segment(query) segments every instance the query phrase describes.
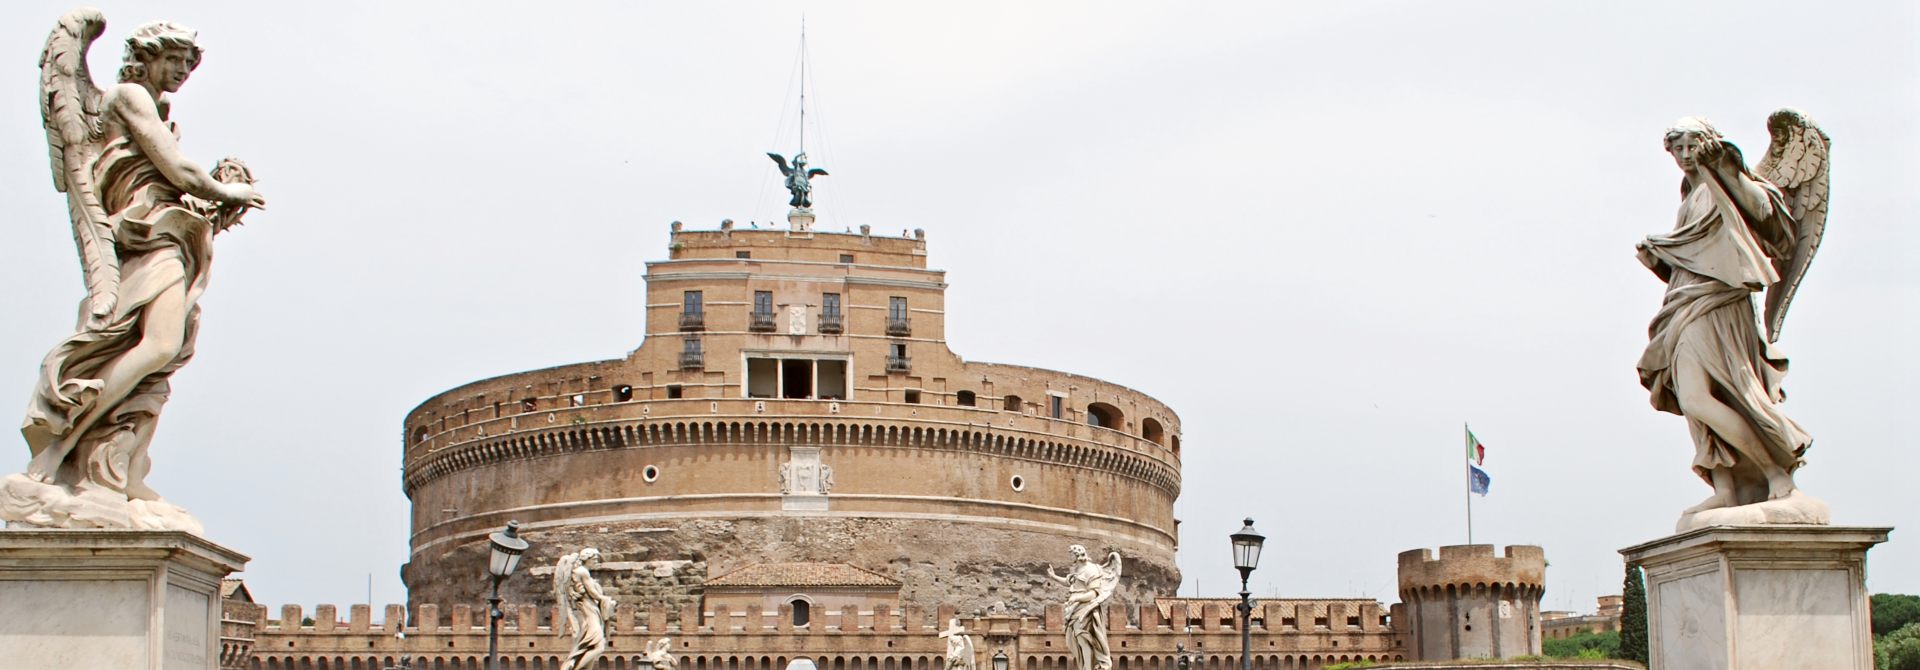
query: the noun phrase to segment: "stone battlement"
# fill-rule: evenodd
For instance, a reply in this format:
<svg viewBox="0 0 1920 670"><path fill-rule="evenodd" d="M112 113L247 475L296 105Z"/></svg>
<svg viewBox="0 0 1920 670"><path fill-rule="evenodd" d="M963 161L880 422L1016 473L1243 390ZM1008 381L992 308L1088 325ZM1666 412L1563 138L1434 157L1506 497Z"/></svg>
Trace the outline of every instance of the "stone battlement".
<svg viewBox="0 0 1920 670"><path fill-rule="evenodd" d="M1495 556L1495 545L1476 544L1442 546L1437 560L1430 550L1424 548L1401 552L1398 556L1399 589L1403 599L1409 599L1411 594L1423 590L1501 586L1512 588L1543 589L1546 564L1543 548L1532 545L1512 545L1507 547L1503 556Z"/></svg>

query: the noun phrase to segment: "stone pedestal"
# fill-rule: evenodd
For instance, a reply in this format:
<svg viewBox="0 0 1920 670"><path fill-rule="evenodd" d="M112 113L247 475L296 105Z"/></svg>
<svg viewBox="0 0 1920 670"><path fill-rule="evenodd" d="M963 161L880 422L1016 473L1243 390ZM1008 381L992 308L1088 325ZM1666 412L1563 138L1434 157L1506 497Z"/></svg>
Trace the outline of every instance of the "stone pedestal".
<svg viewBox="0 0 1920 670"><path fill-rule="evenodd" d="M181 531L81 530L32 530L0 529L0 666L26 668L109 668L135 670L213 670L219 666L220 580L245 566L247 557Z"/></svg>
<svg viewBox="0 0 1920 670"><path fill-rule="evenodd" d="M788 215L788 220L790 224L790 233L811 235L815 220L815 216L810 208L793 208Z"/></svg>
<svg viewBox="0 0 1920 670"><path fill-rule="evenodd" d="M1627 561L1639 564L1645 571L1651 670L1781 670L1809 668L1871 670L1873 662L1867 592L1864 583L1866 550L1886 540L1892 528L1772 525L1768 526L1716 526L1689 531L1621 550Z"/></svg>

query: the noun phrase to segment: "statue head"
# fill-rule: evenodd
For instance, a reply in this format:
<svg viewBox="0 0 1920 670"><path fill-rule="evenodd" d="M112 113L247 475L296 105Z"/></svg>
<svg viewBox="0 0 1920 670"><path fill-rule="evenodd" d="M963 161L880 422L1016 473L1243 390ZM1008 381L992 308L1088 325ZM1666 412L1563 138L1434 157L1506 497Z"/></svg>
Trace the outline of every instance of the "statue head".
<svg viewBox="0 0 1920 670"><path fill-rule="evenodd" d="M122 83L151 83L156 90L177 91L188 75L200 63L203 51L197 43L197 31L170 22L158 21L142 25L127 39L123 63L117 78Z"/></svg>
<svg viewBox="0 0 1920 670"><path fill-rule="evenodd" d="M795 154L792 160L796 170L801 166L805 165L807 161L806 155L803 151L799 153Z"/></svg>
<svg viewBox="0 0 1920 670"><path fill-rule="evenodd" d="M1088 560L1088 553L1084 546L1078 544L1074 544L1069 546L1069 551L1076 560Z"/></svg>
<svg viewBox="0 0 1920 670"><path fill-rule="evenodd" d="M581 565L592 567L596 567L601 563L600 554L597 549L589 547L581 549L578 553L578 559Z"/></svg>
<svg viewBox="0 0 1920 670"><path fill-rule="evenodd" d="M1708 120L1700 117L1683 117L1667 130L1664 136L1663 145L1683 171L1692 171L1703 161L1710 161L1720 156L1722 150L1730 147L1721 134Z"/></svg>

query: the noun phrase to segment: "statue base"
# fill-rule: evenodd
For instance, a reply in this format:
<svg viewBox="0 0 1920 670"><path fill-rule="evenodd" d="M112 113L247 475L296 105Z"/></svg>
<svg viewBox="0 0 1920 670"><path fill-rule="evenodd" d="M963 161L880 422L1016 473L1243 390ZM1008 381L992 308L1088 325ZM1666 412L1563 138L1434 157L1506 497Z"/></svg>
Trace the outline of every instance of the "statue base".
<svg viewBox="0 0 1920 670"><path fill-rule="evenodd" d="M1790 525L1782 526L1717 526L1685 532L1621 550L1627 561L1645 569L1651 670L1783 670L1805 668L1871 670L1873 666L1868 601L1864 580L1866 550L1886 540L1891 528Z"/></svg>
<svg viewBox="0 0 1920 670"><path fill-rule="evenodd" d="M790 210L788 218L791 233L798 233L811 234L816 217L810 208L801 207Z"/></svg>
<svg viewBox="0 0 1920 670"><path fill-rule="evenodd" d="M221 579L244 566L249 558L190 534L172 531L80 530L0 530L0 648L6 667L37 668L108 668L138 670L214 670L220 667Z"/></svg>
<svg viewBox="0 0 1920 670"><path fill-rule="evenodd" d="M0 479L0 518L10 528L164 530L204 535L204 527L182 508L159 500L130 499L122 493L101 487L71 487L41 482L22 474L12 474Z"/></svg>
<svg viewBox="0 0 1920 670"><path fill-rule="evenodd" d="M1831 523L1831 515L1828 507L1824 502L1796 490L1785 498L1746 505L1685 512L1676 524L1676 533L1715 526L1784 525L1827 525Z"/></svg>

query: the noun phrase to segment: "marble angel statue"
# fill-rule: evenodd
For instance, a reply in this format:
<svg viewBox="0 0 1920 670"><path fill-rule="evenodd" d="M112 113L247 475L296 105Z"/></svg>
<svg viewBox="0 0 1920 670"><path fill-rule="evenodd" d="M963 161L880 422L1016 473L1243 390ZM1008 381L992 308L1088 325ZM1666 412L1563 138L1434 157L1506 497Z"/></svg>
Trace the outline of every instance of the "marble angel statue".
<svg viewBox="0 0 1920 670"><path fill-rule="evenodd" d="M958 619L950 619L948 629L939 633L938 637L946 639L946 646L944 670L976 670L976 655L974 643L971 637L960 624Z"/></svg>
<svg viewBox="0 0 1920 670"><path fill-rule="evenodd" d="M597 549L589 547L560 557L554 571L555 600L566 612L565 625L556 627L561 635L574 635L574 642L568 656L561 666L561 670L587 670L612 646L609 626L616 602L604 594L590 570L600 566L601 558Z"/></svg>
<svg viewBox="0 0 1920 670"><path fill-rule="evenodd" d="M1048 575L1068 587L1068 597L1064 605L1066 648L1073 667L1079 670L1112 670L1111 654L1106 631L1108 626L1106 607L1117 589L1122 568L1122 560L1117 552L1110 552L1104 564L1093 564L1085 548L1078 544L1068 547L1075 561L1066 574L1057 574L1049 564Z"/></svg>
<svg viewBox="0 0 1920 670"><path fill-rule="evenodd" d="M653 670L675 670L677 666L677 659L670 651L670 638L664 637L656 641L644 644L644 656L652 665Z"/></svg>
<svg viewBox="0 0 1920 670"><path fill-rule="evenodd" d="M1682 199L1674 231L1650 236L1637 245L1638 259L1668 284L1661 307L1649 328L1650 341L1636 367L1656 409L1685 416L1695 448L1692 469L1714 489L1711 497L1682 514L1678 530L1725 523L1829 523L1826 505L1797 491L1793 477L1813 439L1780 408L1787 359L1775 348L1791 301L1822 239L1828 208L1828 136L1804 114L1783 108L1767 120L1772 142L1757 166L1748 168L1740 151L1704 118L1683 118L1665 133L1664 145L1683 172Z"/></svg>
<svg viewBox="0 0 1920 670"><path fill-rule="evenodd" d="M117 83L103 91L94 85L85 60L89 46L106 28L96 9L80 9L63 16L50 34L41 56L40 106L50 150L54 187L66 197L86 291L74 334L55 346L42 362L22 429L32 458L25 473L0 480L0 517L15 526L170 529L201 533L200 524L179 508L166 503L144 480L151 467L147 450L169 391L169 377L192 357L199 321L198 300L207 286L214 236L238 224L246 210L265 207L246 165L229 157L205 172L182 153L179 128L170 114L171 99L203 59L196 32L168 21L143 24L127 39Z"/></svg>

